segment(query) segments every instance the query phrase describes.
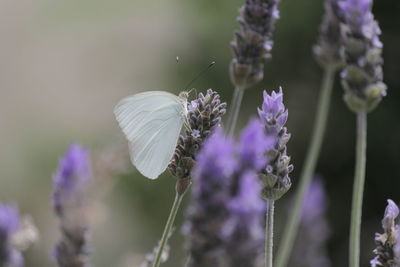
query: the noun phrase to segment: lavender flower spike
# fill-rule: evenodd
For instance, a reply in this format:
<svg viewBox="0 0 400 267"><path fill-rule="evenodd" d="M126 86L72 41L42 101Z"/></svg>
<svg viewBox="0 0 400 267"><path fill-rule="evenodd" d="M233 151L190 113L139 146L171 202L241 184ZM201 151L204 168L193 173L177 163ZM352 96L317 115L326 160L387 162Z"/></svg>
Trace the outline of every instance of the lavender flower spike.
<svg viewBox="0 0 400 267"><path fill-rule="evenodd" d="M55 247L54 252L54 256L59 267L84 267L88 266L88 256L89 252L87 247L89 239L88 219L86 216L86 211L88 188L92 178L91 173L88 151L78 145L74 144L69 147L66 154L60 161L59 167L53 179L54 186L53 199L54 212L60 221L60 228L62 235L61 239Z"/></svg>
<svg viewBox="0 0 400 267"><path fill-rule="evenodd" d="M345 90L345 94L344 99L351 110L355 112L363 111L368 112L374 109L385 95L387 87L383 82L383 75L382 68L383 60L381 55L383 46L379 38L381 31L372 13L372 0L340 0L338 4L338 16L341 22L342 32L342 42L343 50L342 56L345 63L345 67L341 73L342 83Z"/></svg>
<svg viewBox="0 0 400 267"><path fill-rule="evenodd" d="M289 175L293 170L293 166L290 162L290 158L286 153L286 145L290 138L290 134L288 134L285 125L288 116L288 112L283 103L283 93L281 87L278 93L273 91L271 95L267 94L264 90L264 100L261 109L258 109L259 116L264 124L266 134L275 137L277 140L275 147L268 151L269 164L265 166L260 175L261 180L263 184L262 196L267 199L273 200L277 200L288 191L291 186L291 182Z"/></svg>
<svg viewBox="0 0 400 267"><path fill-rule="evenodd" d="M377 246L373 251L376 257L370 261L371 266L374 267L382 266L385 267L391 267L400 266L399 243L399 233L400 235L399 225L395 224L395 220L399 214L399 208L392 200L388 199L388 204L385 210L384 217L382 221L382 227L384 230L383 234L375 233L375 242Z"/></svg>
<svg viewBox="0 0 400 267"><path fill-rule="evenodd" d="M226 111L226 103L220 101L220 95L215 91L208 89L206 95L199 93L198 98L192 101L188 105L188 115L190 127L186 129L185 134L180 136L175 152L174 156L169 166L169 170L174 176L178 178L177 187L177 192L181 194L186 191L187 188L191 181L191 172L196 160L196 155L205 140L216 127L220 124L222 117Z"/></svg>
<svg viewBox="0 0 400 267"><path fill-rule="evenodd" d="M20 220L18 212L16 208L12 206L4 205L0 204L0 267L22 267L24 262L21 254L12 244L11 240L13 235L16 233L20 226Z"/></svg>
<svg viewBox="0 0 400 267"><path fill-rule="evenodd" d="M204 145L198 156L198 162L194 172L193 201L189 210L189 221L185 226L188 237L188 245L191 255L189 267L211 266L216 267L234 266L243 267L256 267L263 245L263 234L262 219L265 208L263 200L260 198L261 186L257 176L261 167L267 163L263 156L269 148L274 145L274 139L263 134L263 125L257 120L253 120L242 133L240 143L235 145L231 139L226 139L222 131L218 130Z"/></svg>
<svg viewBox="0 0 400 267"><path fill-rule="evenodd" d="M229 259L225 253L222 232L228 212L226 206L227 201L229 201L229 188L232 176L235 170L236 162L233 156L234 148L233 142L229 139L225 139L223 132L218 129L205 143L203 148L197 158L197 165L194 171L193 177L196 181L193 186L192 190L193 196L193 201L189 209L189 220L185 227L185 231L188 235L188 241L187 243L191 257L188 267L192 267L213 266L217 267L226 266L226 261Z"/></svg>
<svg viewBox="0 0 400 267"><path fill-rule="evenodd" d="M337 5L339 0L325 0L324 5L325 13L320 28L320 32L318 42L313 48L315 56L320 64L324 67L333 66L335 69L342 65L342 59L340 55L341 40L340 29L340 25L339 20L337 16Z"/></svg>
<svg viewBox="0 0 400 267"><path fill-rule="evenodd" d="M257 83L263 79L264 65L264 61L271 57L270 53L273 46L272 33L274 29L275 23L279 16L278 6L279 0L246 0L245 3L239 10L240 15L237 19L240 25L240 31L235 32L235 38L231 45L234 54L234 58L231 63L230 68L230 75L233 84L241 88L248 88Z"/></svg>

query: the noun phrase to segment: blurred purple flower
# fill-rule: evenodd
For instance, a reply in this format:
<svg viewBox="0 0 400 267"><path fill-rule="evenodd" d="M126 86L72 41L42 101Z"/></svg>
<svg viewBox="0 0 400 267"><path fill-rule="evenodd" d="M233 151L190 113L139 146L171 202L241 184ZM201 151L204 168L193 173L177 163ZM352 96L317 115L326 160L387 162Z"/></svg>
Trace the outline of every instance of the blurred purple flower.
<svg viewBox="0 0 400 267"><path fill-rule="evenodd" d="M386 94L387 87L383 82L383 74L382 67L383 63L382 54L382 44L379 38L381 31L377 22L376 22L372 13L372 0L339 0L336 12L341 24L342 59L344 63L344 67L341 73L342 82L345 92L344 98L349 108L355 112L364 111L369 112L375 108Z"/></svg>
<svg viewBox="0 0 400 267"><path fill-rule="evenodd" d="M256 266L259 254L263 247L263 232L262 221L264 208L264 203L259 195L261 189L257 174L259 170L260 163L266 163L262 158L273 139L263 134L263 125L253 120L242 133L240 143L236 145L219 130L205 143L197 158L197 165L194 170L193 201L189 209L189 221L185 227L188 238L188 245L191 255L190 267L205 266L212 266L217 267L228 266L249 267Z"/></svg>
<svg viewBox="0 0 400 267"><path fill-rule="evenodd" d="M380 266L387 267L391 267L400 266L400 262L399 233L400 235L399 225L396 224L395 221L399 214L399 208L392 200L388 199L388 204L385 210L384 217L382 221L383 234L375 233L375 242L377 246L373 251L376 256L370 262L371 266L374 267Z"/></svg>
<svg viewBox="0 0 400 267"><path fill-rule="evenodd" d="M325 12L323 18L320 28L320 32L317 45L314 46L313 50L316 57L319 63L324 67L333 67L336 69L342 65L342 59L340 55L341 41L340 26L339 19L337 15L338 5L339 0L324 0L324 8Z"/></svg>
<svg viewBox="0 0 400 267"><path fill-rule="evenodd" d="M192 267L199 266L223 266L226 260L221 233L227 213L226 204L229 199L229 190L230 178L234 171L236 162L233 156L234 146L232 140L226 139L221 129L218 129L209 139L205 141L203 148L197 156L197 164L193 172L193 176L194 182L192 190L193 194L193 200L188 212L189 222L184 226L184 230L188 235L188 245L191 256L190 262L188 266Z"/></svg>
<svg viewBox="0 0 400 267"><path fill-rule="evenodd" d="M240 164L247 167L252 169L259 170L266 164L267 160L265 152L270 149L275 145L276 140L272 135L270 138L266 138L264 131L263 126L259 120L253 119L242 133L240 139L239 149L240 159Z"/></svg>
<svg viewBox="0 0 400 267"><path fill-rule="evenodd" d="M60 221L60 228L62 235L60 240L55 247L53 255L60 267L83 267L88 266L88 257L89 251L87 247L89 238L89 230L86 213L88 187L92 177L89 159L88 151L79 145L72 144L65 155L61 160L57 171L53 179L54 188L53 195L53 203L54 211Z"/></svg>
<svg viewBox="0 0 400 267"><path fill-rule="evenodd" d="M322 180L319 178L314 178L309 187L306 195L304 201L299 231L294 247L294 251L291 260L292 264L288 266L307 267L327 267L331 266L331 262L328 257L327 248L327 242L330 235L330 228L326 217L327 203L326 194Z"/></svg>
<svg viewBox="0 0 400 267"><path fill-rule="evenodd" d="M264 125L265 133L271 138L275 138L276 142L273 148L268 150L268 156L269 164L265 165L260 176L263 184L262 196L267 199L273 200L277 200L288 191L291 186L291 181L288 174L293 171L293 166L290 162L290 157L287 156L286 149L286 145L290 138L290 134L288 134L285 126L288 116L288 112L283 103L283 93L281 87L280 90L277 94L274 90L271 95L264 91L264 97L261 109L258 109L258 113Z"/></svg>
<svg viewBox="0 0 400 267"><path fill-rule="evenodd" d="M371 18L370 11L372 7L372 0L340 0L338 3L339 10L339 14L347 18L345 18L352 28L357 29L362 29L364 24L368 23Z"/></svg>
<svg viewBox="0 0 400 267"><path fill-rule="evenodd" d="M55 211L60 215L61 215L65 206L70 201L75 198L78 191L87 184L91 177L91 175L88 152L86 149L76 144L71 144L65 156L60 161L58 169L53 178L54 191L53 192L53 203Z"/></svg>
<svg viewBox="0 0 400 267"><path fill-rule="evenodd" d="M18 212L16 208L12 206L4 205L0 204L0 267L6 266L15 267L23 267L24 263L22 255L17 249L15 249L11 243L11 239L12 235L16 233L20 226L20 220Z"/></svg>
<svg viewBox="0 0 400 267"><path fill-rule="evenodd" d="M232 195L230 200L227 204L228 214L222 233L225 243L227 254L229 256L231 264L228 266L247 267L258 266L258 261L262 255L264 238L264 229L262 225L262 220L265 210L265 202L260 198L261 185L256 172L252 171L241 173L238 190L235 195Z"/></svg>

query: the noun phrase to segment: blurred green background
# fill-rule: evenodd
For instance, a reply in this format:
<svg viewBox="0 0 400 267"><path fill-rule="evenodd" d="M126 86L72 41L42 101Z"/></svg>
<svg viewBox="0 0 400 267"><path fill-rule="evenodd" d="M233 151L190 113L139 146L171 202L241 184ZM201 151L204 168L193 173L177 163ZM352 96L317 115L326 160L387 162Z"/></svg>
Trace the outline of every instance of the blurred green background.
<svg viewBox="0 0 400 267"><path fill-rule="evenodd" d="M217 64L193 85L199 92L211 87L219 91L223 100L229 102L233 91L228 76L228 65L231 58L229 43L237 26L235 21L238 7L244 2L237 0L160 1L122 0L0 0L0 202L18 203L22 213L32 214L41 234L40 242L26 253L26 266L56 266L50 257L52 247L58 238L57 223L50 210L51 180L59 159L70 142L79 142L91 149L98 185L93 198L93 265L98 267L113 266L118 267L139 266L145 254L152 249L160 236L173 199L174 179L167 173L158 180L150 181L141 176L127 162L127 146L113 116L112 108L121 98L140 91L151 90L165 90L179 92L185 84L213 60ZM287 149L296 170L292 173L293 186L289 196L297 187L299 174L309 140L321 77L321 70L313 59L311 47L315 42L322 13L322 0L282 0L280 5L281 15L274 36L273 58L266 65L264 82L246 91L239 122L241 128L262 102L262 89L270 90L283 86L286 106L289 110L288 130L293 134ZM367 175L363 215L362 244L363 267L372 257L374 231L381 231L380 222L388 197L400 203L400 84L398 63L400 59L400 2L393 0L377 0L374 6L374 13L383 31L385 81L389 87L388 95L369 117ZM333 231L328 247L333 266L347 266L347 245L353 173L355 118L342 101L342 90L337 80L333 97L328 129L317 171L324 179L330 201L328 215ZM178 217L178 228L171 242L174 248L169 262L163 266L180 266L184 258L183 239L179 229L183 219L183 208ZM283 227L285 200L281 200L277 208L277 232ZM122 171L125 175L109 175Z"/></svg>

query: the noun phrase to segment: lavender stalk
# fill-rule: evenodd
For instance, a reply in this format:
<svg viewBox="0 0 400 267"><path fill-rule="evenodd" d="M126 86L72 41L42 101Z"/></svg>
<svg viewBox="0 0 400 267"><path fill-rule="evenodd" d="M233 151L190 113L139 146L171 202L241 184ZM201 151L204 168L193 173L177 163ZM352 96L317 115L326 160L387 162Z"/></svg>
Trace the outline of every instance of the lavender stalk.
<svg viewBox="0 0 400 267"><path fill-rule="evenodd" d="M239 9L239 16L237 20L240 25L240 30L235 32L235 36L231 44L234 55L230 65L230 75L232 84L235 86L231 107L227 123L227 134L232 135L234 131L242 100L245 89L250 87L261 81L264 75L264 62L271 57L271 52L273 45L272 35L276 21L279 17L278 4L280 0L246 0L245 4Z"/></svg>
<svg viewBox="0 0 400 267"><path fill-rule="evenodd" d="M324 4L325 12L321 25L319 39L317 44L314 48L314 53L324 72L318 100L316 115L309 146L299 181L299 186L296 192L293 206L284 231L280 247L279 248L276 263L276 267L283 267L287 265L294 242L295 238L300 222L301 212L306 192L310 185L311 179L314 174L317 162L321 148L328 118L331 97L334 80L334 76L337 70L342 64L342 60L340 56L340 26L338 18L334 11L337 7L338 0L326 0Z"/></svg>
<svg viewBox="0 0 400 267"><path fill-rule="evenodd" d="M184 194L179 194L177 191L168 219L161 238L159 248L158 246L158 251L155 258L153 265L153 267L156 267L160 265L162 256L164 252L165 246L168 240L175 219L180 205L183 198Z"/></svg>
<svg viewBox="0 0 400 267"><path fill-rule="evenodd" d="M273 239L274 219L274 200L267 200L267 207L268 205L266 216L265 247L265 266L268 267L272 267L273 265Z"/></svg>
<svg viewBox="0 0 400 267"><path fill-rule="evenodd" d="M350 229L349 260L349 266L359 267L360 244L361 222L362 208L363 194L365 179L366 156L367 136L367 118L366 112L358 112L357 117L357 131L356 136L357 140L356 147L356 162L354 179L353 192L352 205L351 220Z"/></svg>
<svg viewBox="0 0 400 267"><path fill-rule="evenodd" d="M345 92L344 99L349 109L357 114L357 126L356 159L352 206L350 229L349 260L349 265L352 267L359 267L361 222L363 194L365 177L367 134L367 113L373 110L379 103L386 94L386 86L383 82L383 75L382 68L383 60L381 54L383 46L379 39L380 29L372 13L372 0L341 0L338 4L338 8L337 12L341 23L341 28L343 47L342 54L345 64L341 73L342 83Z"/></svg>

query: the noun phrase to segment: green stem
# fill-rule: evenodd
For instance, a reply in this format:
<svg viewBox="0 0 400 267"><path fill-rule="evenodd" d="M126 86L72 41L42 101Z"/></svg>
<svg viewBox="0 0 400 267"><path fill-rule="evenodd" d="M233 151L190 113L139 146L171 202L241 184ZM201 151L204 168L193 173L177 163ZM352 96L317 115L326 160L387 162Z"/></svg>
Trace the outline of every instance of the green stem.
<svg viewBox="0 0 400 267"><path fill-rule="evenodd" d="M299 186L296 192L291 211L283 233L281 244L279 248L275 265L277 267L284 267L287 265L299 225L301 212L306 191L309 187L316 165L319 155L325 131L329 111L331 94L334 81L334 77L336 69L332 66L324 68L324 75L321 87L316 114L315 122L313 128L311 140L299 181Z"/></svg>
<svg viewBox="0 0 400 267"><path fill-rule="evenodd" d="M156 256L155 261L154 259L153 267L157 267L160 265L161 261L161 257L168 239L169 235L169 234L174 223L175 218L180 205L183 198L184 194L180 194L177 192L175 196L175 198L164 230Z"/></svg>
<svg viewBox="0 0 400 267"><path fill-rule="evenodd" d="M242 100L244 92L244 88L238 87L236 87L233 95L230 110L226 127L227 133L231 137L234 133L235 128Z"/></svg>
<svg viewBox="0 0 400 267"><path fill-rule="evenodd" d="M268 207L266 215L266 219L265 238L265 267L272 267L273 265L273 243L274 213L274 200L268 200Z"/></svg>
<svg viewBox="0 0 400 267"><path fill-rule="evenodd" d="M367 116L366 112L359 112L357 115L357 131L356 154L356 158L355 173L353 191L352 207L351 216L350 232L349 255L349 267L359 267L360 241L361 220L362 212L362 206L364 185L365 179L366 157L367 135Z"/></svg>

